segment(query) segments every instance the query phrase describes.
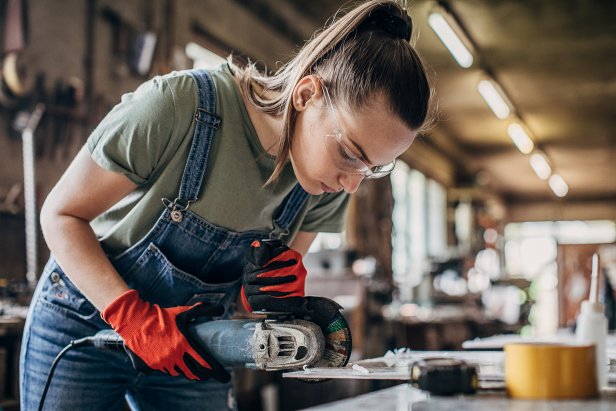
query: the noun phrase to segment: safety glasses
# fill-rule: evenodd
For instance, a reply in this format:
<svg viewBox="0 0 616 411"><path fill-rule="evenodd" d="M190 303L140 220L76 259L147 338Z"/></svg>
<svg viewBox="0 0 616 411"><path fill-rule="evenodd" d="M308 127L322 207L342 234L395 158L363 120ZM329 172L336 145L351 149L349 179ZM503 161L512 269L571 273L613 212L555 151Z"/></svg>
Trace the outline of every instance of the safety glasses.
<svg viewBox="0 0 616 411"><path fill-rule="evenodd" d="M322 84L327 107L330 113L334 123L334 128L333 133L324 135L325 145L336 167L343 172L360 175L367 179L374 179L383 177L391 173L395 166L395 160L387 164L370 167L361 160L347 145L344 141L343 136L337 114L326 86Z"/></svg>

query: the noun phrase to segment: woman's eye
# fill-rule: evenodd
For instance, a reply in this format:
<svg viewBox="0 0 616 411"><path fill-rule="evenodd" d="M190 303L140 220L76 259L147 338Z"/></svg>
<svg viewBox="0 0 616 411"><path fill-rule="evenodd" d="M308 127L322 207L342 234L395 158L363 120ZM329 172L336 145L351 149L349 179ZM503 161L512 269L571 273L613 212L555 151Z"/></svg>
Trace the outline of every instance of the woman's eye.
<svg viewBox="0 0 616 411"><path fill-rule="evenodd" d="M340 147L339 150L340 154L344 160L349 161L349 162L358 160L357 159L355 156L354 156L343 147Z"/></svg>

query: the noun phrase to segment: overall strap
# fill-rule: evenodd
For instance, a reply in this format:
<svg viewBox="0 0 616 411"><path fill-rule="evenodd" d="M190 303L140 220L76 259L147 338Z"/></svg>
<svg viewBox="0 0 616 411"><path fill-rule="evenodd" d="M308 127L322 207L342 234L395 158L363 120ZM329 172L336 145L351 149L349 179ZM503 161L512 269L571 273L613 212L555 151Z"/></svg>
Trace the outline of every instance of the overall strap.
<svg viewBox="0 0 616 411"><path fill-rule="evenodd" d="M301 210L308 199L309 195L301 186L298 182L286 198L283 207L273 221L274 229L270 234L270 238L274 239L278 239L289 234L290 230L289 229L291 225Z"/></svg>
<svg viewBox="0 0 616 411"><path fill-rule="evenodd" d="M181 181L180 189L178 198L174 202L174 210L187 209L190 204L198 199L206 169L210 149L214 132L219 126L221 121L220 117L215 114L216 108L216 89L211 75L205 70L192 70L187 72L193 77L197 85L199 101L198 108L195 114L196 125L193 140L184 170Z"/></svg>

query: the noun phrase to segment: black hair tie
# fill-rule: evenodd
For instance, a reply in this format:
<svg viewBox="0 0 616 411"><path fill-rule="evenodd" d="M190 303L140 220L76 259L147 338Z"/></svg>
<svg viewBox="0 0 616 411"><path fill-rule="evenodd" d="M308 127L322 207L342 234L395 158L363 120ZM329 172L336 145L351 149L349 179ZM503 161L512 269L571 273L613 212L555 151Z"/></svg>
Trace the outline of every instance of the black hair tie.
<svg viewBox="0 0 616 411"><path fill-rule="evenodd" d="M389 8L382 8L374 11L369 14L364 22L361 23L359 27L359 31L381 30L396 38L400 38L405 40L410 41L412 32L412 19L405 12L403 17L393 13L393 11Z"/></svg>

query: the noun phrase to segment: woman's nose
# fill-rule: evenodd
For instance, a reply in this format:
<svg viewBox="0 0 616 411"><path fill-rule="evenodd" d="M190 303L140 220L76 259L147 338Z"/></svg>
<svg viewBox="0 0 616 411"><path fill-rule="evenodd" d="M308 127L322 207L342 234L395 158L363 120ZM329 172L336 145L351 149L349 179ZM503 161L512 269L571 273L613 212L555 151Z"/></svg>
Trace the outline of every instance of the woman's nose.
<svg viewBox="0 0 616 411"><path fill-rule="evenodd" d="M364 177L362 174L343 174L339 181L344 190L345 191L350 194L356 192L361 182L363 181Z"/></svg>

